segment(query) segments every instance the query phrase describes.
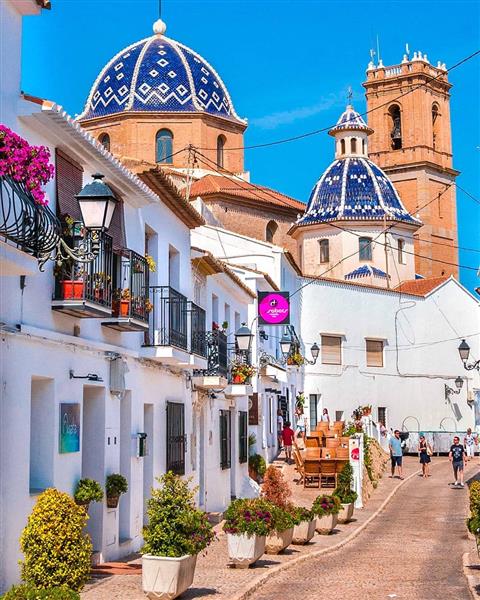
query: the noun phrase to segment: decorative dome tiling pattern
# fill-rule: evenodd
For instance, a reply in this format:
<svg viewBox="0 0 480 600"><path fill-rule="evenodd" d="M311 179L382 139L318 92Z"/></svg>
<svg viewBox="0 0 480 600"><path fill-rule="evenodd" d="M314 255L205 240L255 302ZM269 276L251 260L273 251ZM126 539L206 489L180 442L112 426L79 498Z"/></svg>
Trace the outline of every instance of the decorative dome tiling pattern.
<svg viewBox="0 0 480 600"><path fill-rule="evenodd" d="M225 85L212 67L201 57L190 49L162 35L154 35L122 50L104 67L91 89L84 111L78 118L87 119L123 112L189 112L206 113L225 118L243 122L236 113Z"/></svg>
<svg viewBox="0 0 480 600"><path fill-rule="evenodd" d="M370 265L362 265L353 271L345 275L344 279L349 280L358 279L360 278L372 276L386 279L391 277L387 273L382 270Z"/></svg>
<svg viewBox="0 0 480 600"><path fill-rule="evenodd" d="M400 221L421 226L421 222L411 216L404 207L394 187L383 171L366 157L353 158L349 157L335 160L325 172L314 188L310 197L305 214L296 224L300 226L337 220L380 220L384 219Z"/></svg>
<svg viewBox="0 0 480 600"><path fill-rule="evenodd" d="M358 112L354 110L353 106L348 105L346 109L342 114L338 120L336 124L329 132L331 134L338 131L355 129L356 130L372 131L367 125L362 116Z"/></svg>

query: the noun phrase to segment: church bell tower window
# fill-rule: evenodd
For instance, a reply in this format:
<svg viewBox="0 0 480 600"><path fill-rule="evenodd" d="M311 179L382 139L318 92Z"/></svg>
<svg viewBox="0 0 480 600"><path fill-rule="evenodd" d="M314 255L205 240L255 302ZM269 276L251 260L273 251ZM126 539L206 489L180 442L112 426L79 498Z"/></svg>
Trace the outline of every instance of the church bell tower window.
<svg viewBox="0 0 480 600"><path fill-rule="evenodd" d="M172 159L173 149L173 136L172 132L167 129L162 129L157 132L156 137L156 163L170 164L174 161Z"/></svg>
<svg viewBox="0 0 480 600"><path fill-rule="evenodd" d="M396 105L392 105L388 110L389 116L391 123L390 132L392 143L392 148L395 150L402 148L402 134L400 106Z"/></svg>
<svg viewBox="0 0 480 600"><path fill-rule="evenodd" d="M439 127L440 123L439 112L439 107L435 102L432 107L432 143L434 151L438 145L439 139L439 133L440 129Z"/></svg>
<svg viewBox="0 0 480 600"><path fill-rule="evenodd" d="M110 137L108 133L102 133L99 138L99 142L103 145L106 150L110 152Z"/></svg>
<svg viewBox="0 0 480 600"><path fill-rule="evenodd" d="M221 168L224 168L224 148L226 141L226 140L225 136L221 135L219 135L217 139L217 166Z"/></svg>
<svg viewBox="0 0 480 600"><path fill-rule="evenodd" d="M356 138L352 138L351 141L351 152L352 154L356 154L357 152L357 140Z"/></svg>

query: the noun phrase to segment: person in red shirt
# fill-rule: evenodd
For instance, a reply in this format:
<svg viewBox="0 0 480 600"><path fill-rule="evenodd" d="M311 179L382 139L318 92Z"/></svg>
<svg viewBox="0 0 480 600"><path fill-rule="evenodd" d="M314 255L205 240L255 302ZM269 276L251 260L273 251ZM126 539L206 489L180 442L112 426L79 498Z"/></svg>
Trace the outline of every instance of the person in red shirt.
<svg viewBox="0 0 480 600"><path fill-rule="evenodd" d="M291 463L292 451L292 447L295 434L293 430L290 426L292 424L288 421L286 421L284 427L282 431L282 438L286 456L285 461L289 464Z"/></svg>

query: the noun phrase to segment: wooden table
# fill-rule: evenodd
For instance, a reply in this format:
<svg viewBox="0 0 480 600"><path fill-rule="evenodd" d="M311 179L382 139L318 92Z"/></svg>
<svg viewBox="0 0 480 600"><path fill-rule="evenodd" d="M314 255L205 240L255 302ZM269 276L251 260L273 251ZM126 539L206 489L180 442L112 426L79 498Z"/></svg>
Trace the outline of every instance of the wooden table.
<svg viewBox="0 0 480 600"><path fill-rule="evenodd" d="M321 457L321 448L307 448L300 453L304 461L321 461L341 463L346 464L350 460L347 458L328 458Z"/></svg>

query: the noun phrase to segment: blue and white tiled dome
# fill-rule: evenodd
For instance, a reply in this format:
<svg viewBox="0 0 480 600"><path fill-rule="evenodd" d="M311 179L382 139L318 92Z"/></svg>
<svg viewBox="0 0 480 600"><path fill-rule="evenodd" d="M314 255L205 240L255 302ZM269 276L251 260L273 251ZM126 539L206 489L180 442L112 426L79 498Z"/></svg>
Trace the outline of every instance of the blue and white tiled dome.
<svg viewBox="0 0 480 600"><path fill-rule="evenodd" d="M313 189L305 213L296 224L301 226L339 220L394 220L421 226L421 222L411 216L403 205L392 183L381 169L365 156L339 158L329 166Z"/></svg>
<svg viewBox="0 0 480 600"><path fill-rule="evenodd" d="M89 119L106 116L117 113L136 112L204 113L244 123L236 113L227 89L220 77L208 62L188 47L164 36L165 26L160 20L154 26L155 34L131 45L115 55L101 71L91 90L84 110L78 119Z"/></svg>
<svg viewBox="0 0 480 600"><path fill-rule="evenodd" d="M363 118L353 107L352 105L348 105L345 110L341 115L336 124L333 128L329 130L329 134L332 135L339 131L354 130L360 130L364 131L368 134L373 133L373 130L368 127Z"/></svg>

